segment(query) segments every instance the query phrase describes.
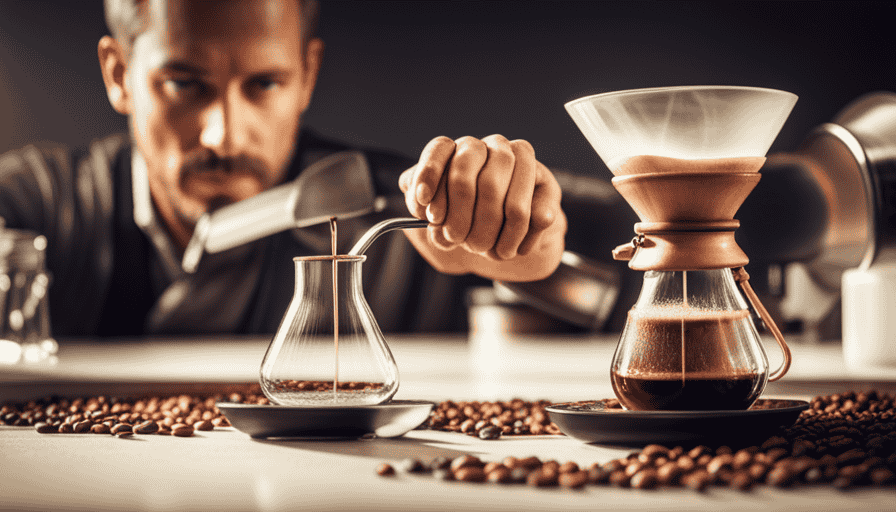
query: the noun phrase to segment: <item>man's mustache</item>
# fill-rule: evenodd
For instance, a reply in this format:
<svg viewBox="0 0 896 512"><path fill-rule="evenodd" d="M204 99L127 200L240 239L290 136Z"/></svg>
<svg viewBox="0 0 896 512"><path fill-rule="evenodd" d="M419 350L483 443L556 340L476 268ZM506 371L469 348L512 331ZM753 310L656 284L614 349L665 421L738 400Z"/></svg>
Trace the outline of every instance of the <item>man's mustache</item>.
<svg viewBox="0 0 896 512"><path fill-rule="evenodd" d="M233 174L251 174L266 186L270 185L269 181L271 174L266 165L260 159L247 155L238 155L231 157L221 157L212 151L205 150L189 154L181 165L181 179L192 174L197 175L212 173L228 175Z"/></svg>

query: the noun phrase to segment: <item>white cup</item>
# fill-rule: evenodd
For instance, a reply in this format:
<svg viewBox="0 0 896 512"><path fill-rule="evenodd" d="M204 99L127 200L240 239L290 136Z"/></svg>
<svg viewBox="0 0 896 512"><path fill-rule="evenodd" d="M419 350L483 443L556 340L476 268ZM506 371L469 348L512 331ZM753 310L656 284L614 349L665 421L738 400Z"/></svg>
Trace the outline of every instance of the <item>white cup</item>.
<svg viewBox="0 0 896 512"><path fill-rule="evenodd" d="M843 329L842 338L844 359L847 366L853 370L865 371L879 369L896 369L896 264L892 263L873 267L866 270L852 269L845 272L842 278L842 323Z"/></svg>

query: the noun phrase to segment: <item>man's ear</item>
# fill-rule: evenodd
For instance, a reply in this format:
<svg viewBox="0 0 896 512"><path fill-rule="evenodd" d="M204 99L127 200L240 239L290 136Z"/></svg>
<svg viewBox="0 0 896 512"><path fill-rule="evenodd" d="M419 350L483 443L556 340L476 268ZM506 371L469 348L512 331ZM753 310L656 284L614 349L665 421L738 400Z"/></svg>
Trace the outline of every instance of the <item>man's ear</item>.
<svg viewBox="0 0 896 512"><path fill-rule="evenodd" d="M324 48L324 44L322 40L318 38L313 38L307 42L304 59L303 91L301 100L302 104L302 111L308 108L315 87L323 56Z"/></svg>
<svg viewBox="0 0 896 512"><path fill-rule="evenodd" d="M120 114L127 115L131 114L131 103L129 91L126 82L127 61L121 46L113 37L107 35L101 38L98 44L98 54L101 71L110 104Z"/></svg>

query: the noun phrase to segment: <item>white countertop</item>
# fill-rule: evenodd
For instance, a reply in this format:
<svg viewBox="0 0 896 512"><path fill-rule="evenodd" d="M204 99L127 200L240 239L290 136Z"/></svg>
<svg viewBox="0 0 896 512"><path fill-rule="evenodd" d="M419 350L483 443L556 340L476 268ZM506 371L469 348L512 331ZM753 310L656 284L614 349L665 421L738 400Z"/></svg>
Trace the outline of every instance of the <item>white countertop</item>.
<svg viewBox="0 0 896 512"><path fill-rule="evenodd" d="M823 487L784 491L762 486L747 494L714 487L705 495L682 489L643 491L590 486L578 491L437 481L427 476L378 477L374 470L379 463L473 453L490 462L508 455L535 456L587 465L626 455L630 449L585 444L565 436L518 437L486 442L466 435L415 430L400 438L341 441L258 441L231 428L196 433L195 437L139 436L128 440L96 435L40 435L30 427L0 427L0 510L208 510L212 511L347 510L782 510L893 510L892 489L867 489L843 493ZM464 340L427 337L388 337L401 373L401 387L395 399L545 399L561 401L612 397L607 376L615 338L528 338L497 347L469 346ZM62 342L56 368L26 367L0 368L0 401L31 398L54 392L64 394L125 392L137 385L152 386L170 382L255 382L268 339L125 340L119 343ZM804 345L793 343L794 364L785 379L769 386L767 395L803 397L878 384L893 389L896 378L877 372L851 372L845 369L838 344ZM499 350L501 363L479 364L470 355L495 356ZM777 365L773 348L769 349L772 366Z"/></svg>

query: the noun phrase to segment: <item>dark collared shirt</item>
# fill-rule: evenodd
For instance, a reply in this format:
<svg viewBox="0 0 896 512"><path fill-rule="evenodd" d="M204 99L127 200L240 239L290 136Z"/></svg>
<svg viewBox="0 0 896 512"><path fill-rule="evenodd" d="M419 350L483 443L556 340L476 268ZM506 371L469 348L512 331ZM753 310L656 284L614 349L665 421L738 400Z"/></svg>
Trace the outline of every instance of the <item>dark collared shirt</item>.
<svg viewBox="0 0 896 512"><path fill-rule="evenodd" d="M120 135L95 141L86 149L29 146L0 156L0 213L8 227L34 231L47 236L47 265L52 277L49 299L54 336L114 336L234 333L242 334L275 332L294 293L294 257L330 253L329 227L325 225L280 233L229 251L204 257L196 275L184 275L176 265L181 256L157 221L149 199L145 173L132 153L128 137ZM401 233L386 234L368 250L363 275L364 294L381 329L386 332L419 332L462 331L466 329L465 290L471 286L491 283L475 276L447 276L430 267ZM385 211L339 222L339 252L346 252L366 229L385 218L408 215L398 184L398 176L415 162L396 154L370 150L364 152L377 194L388 199ZM303 130L286 180L295 179L302 170L325 156L354 149Z"/></svg>

